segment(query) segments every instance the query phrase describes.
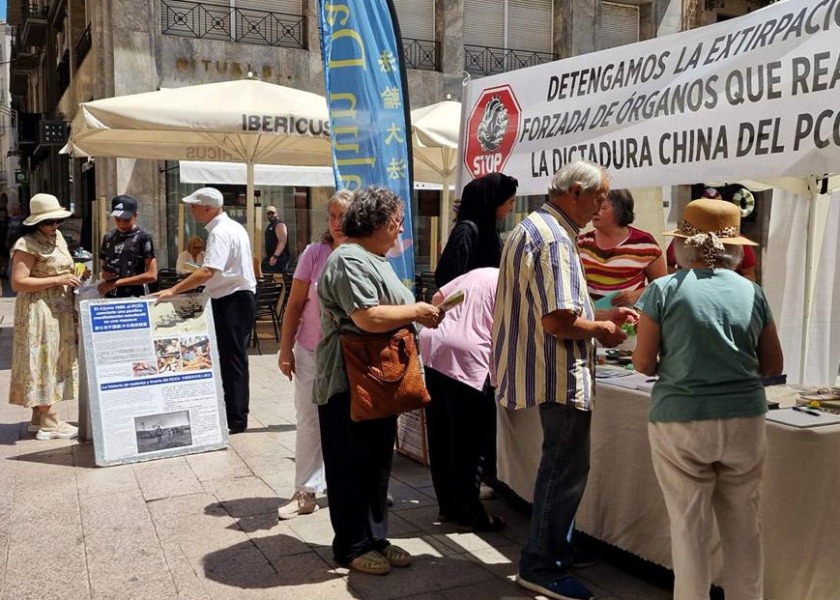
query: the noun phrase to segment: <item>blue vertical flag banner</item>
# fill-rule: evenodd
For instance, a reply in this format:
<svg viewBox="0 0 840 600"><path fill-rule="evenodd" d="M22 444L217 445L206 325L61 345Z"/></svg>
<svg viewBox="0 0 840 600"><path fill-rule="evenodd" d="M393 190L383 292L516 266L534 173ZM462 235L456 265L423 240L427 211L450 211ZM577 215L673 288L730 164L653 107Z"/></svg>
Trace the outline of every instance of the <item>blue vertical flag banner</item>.
<svg viewBox="0 0 840 600"><path fill-rule="evenodd" d="M390 188L400 196L405 206L404 230L396 248L389 252L388 258L400 278L409 289L414 289L414 257L411 200L413 178L408 90L400 31L392 0L342 0L338 2L320 0L319 7L323 59L332 135L333 160L337 189L354 189L374 185Z"/></svg>

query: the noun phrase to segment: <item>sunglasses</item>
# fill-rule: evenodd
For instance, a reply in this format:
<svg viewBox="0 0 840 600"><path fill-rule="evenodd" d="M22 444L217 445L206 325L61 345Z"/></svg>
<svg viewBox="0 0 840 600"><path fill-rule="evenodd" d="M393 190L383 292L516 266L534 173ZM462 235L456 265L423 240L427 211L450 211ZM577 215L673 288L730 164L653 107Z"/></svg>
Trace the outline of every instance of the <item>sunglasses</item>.
<svg viewBox="0 0 840 600"><path fill-rule="evenodd" d="M39 225L50 226L55 226L60 225L64 223L64 219L48 219L40 222Z"/></svg>

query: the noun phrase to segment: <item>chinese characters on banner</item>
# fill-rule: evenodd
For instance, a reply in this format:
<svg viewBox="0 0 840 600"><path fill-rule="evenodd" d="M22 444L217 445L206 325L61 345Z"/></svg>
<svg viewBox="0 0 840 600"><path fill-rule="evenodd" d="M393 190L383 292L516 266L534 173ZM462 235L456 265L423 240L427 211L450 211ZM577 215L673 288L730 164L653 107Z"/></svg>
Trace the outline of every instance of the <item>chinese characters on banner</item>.
<svg viewBox="0 0 840 600"><path fill-rule="evenodd" d="M322 49L332 135L333 159L337 189L355 189L372 185L391 188L405 203L404 231L396 246L388 255L389 260L406 287L414 289L414 255L411 211L412 171L410 145L411 139L408 96L401 42L395 12L391 0L345 0L340 4L321 0L319 13L322 32Z"/></svg>

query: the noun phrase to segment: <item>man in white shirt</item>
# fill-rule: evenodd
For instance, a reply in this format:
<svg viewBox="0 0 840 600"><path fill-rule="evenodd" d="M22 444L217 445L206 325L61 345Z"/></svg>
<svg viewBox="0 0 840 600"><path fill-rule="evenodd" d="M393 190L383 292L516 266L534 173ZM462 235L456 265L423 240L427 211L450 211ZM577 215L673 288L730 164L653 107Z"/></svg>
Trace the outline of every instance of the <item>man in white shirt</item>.
<svg viewBox="0 0 840 600"><path fill-rule="evenodd" d="M197 190L181 200L189 205L192 216L197 222L205 224L208 235L204 259L200 268L172 287L155 294L159 301L180 293L192 290L202 285L211 298L229 432L234 434L246 431L249 406L249 375L247 354L256 306L256 285L250 241L244 227L229 217L223 210L223 196L216 188L207 187Z"/></svg>

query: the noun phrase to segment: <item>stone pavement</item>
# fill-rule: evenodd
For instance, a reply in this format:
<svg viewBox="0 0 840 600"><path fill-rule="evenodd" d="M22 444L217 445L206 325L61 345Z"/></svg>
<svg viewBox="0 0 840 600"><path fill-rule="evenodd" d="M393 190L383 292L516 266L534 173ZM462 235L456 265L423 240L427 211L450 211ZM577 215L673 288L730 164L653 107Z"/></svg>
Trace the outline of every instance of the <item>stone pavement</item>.
<svg viewBox="0 0 840 600"><path fill-rule="evenodd" d="M250 430L233 438L227 450L107 468L95 468L92 445L68 441L37 441L26 430L30 412L6 403L10 369L13 299L0 300L0 558L0 600L53 599L175 599L206 600L266 598L319 600L346 599L385 600L396 598L418 600L511 600L532 598L512 583L520 548L527 533L528 516L499 499L487 501L491 512L505 516L509 527L501 533L458 534L452 526L434 523L437 510L428 469L399 455L395 460L390 491L396 499L390 518L390 538L416 555L415 565L381 578L347 571L333 563L330 550L331 532L325 498L319 501L324 510L289 521L277 522L276 509L293 493L295 422L292 385L278 374L273 344L263 343L263 354L251 356L252 394ZM589 584L600 600L666 600L670 594L604 562L577 574ZM78 408L74 401L58 405L62 417L75 422Z"/></svg>

